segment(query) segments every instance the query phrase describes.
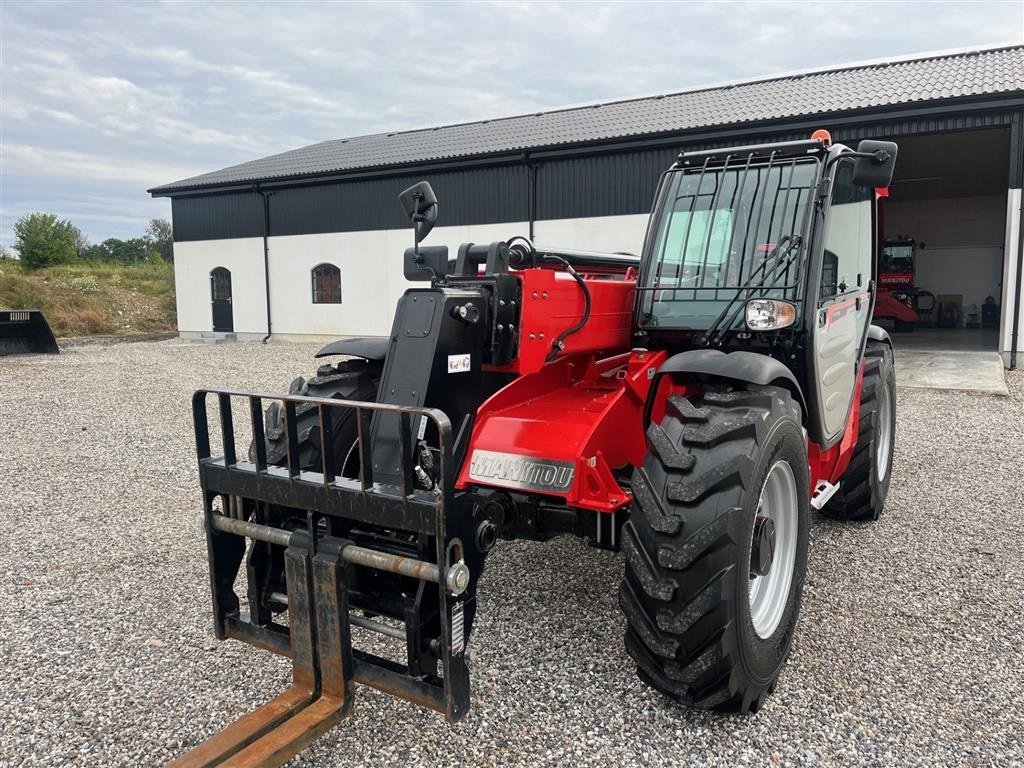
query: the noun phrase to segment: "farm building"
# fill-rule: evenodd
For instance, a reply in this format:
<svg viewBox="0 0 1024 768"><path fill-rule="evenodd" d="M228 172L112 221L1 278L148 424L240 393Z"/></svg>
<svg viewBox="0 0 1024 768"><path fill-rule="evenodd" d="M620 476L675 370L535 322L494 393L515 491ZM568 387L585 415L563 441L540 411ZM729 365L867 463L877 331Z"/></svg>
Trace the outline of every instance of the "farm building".
<svg viewBox="0 0 1024 768"><path fill-rule="evenodd" d="M1009 366L1024 348L1024 314L1021 307L1022 229L1021 190L1024 173L1024 44L878 61L447 126L326 141L154 188L149 193L172 198L178 326L183 336L232 331L240 338L324 338L388 334L396 298L405 290L401 256L413 236L396 196L416 180L429 179L441 200L439 223L427 242L456 248L462 242L484 243L522 233L547 246L639 253L658 177L682 150L806 138L817 128L829 129L834 140L855 146L862 137L897 140L900 154L883 221L892 257L913 269L913 284L923 293L916 305L919 329L933 335L937 346L998 351Z"/></svg>

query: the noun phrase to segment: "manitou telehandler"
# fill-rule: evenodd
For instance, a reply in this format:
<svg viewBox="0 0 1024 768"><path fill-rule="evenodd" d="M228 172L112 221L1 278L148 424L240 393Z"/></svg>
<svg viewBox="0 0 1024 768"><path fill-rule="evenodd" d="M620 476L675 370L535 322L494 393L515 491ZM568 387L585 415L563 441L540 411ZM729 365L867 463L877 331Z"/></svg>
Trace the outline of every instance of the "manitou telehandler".
<svg viewBox="0 0 1024 768"><path fill-rule="evenodd" d="M460 720L471 704L467 649L484 561L498 539L575 535L624 554L625 571L619 592L627 650L644 682L671 698L699 708L755 711L774 688L792 644L806 571L809 508L846 520L874 520L883 509L890 478L895 419L894 372L889 337L871 324L877 260L877 205L892 177L897 145L865 139L855 152L818 131L810 140L682 153L660 179L641 257L543 248L521 237L486 245L462 244L451 262L446 247L419 245L435 222L439 205L428 183L418 183L399 196L415 228L414 246L404 253L405 278L423 283L400 298L389 338L337 340L317 355L346 357L293 382L288 395L202 389L193 400L216 632L292 658L295 681L289 690L176 760L175 766L279 765L343 718L352 707L354 683L371 686ZM238 452L233 424L239 411L252 422L253 440L247 456ZM247 612L234 589L244 563Z"/></svg>
<svg viewBox="0 0 1024 768"><path fill-rule="evenodd" d="M918 308L931 310L934 298L929 292L921 292L915 285L915 256L916 244L915 240L904 237L883 240L876 280L876 299L873 314L874 320L888 320L893 323L896 331L909 332L914 330L918 317ZM926 298L927 302L925 306L919 307L920 297Z"/></svg>

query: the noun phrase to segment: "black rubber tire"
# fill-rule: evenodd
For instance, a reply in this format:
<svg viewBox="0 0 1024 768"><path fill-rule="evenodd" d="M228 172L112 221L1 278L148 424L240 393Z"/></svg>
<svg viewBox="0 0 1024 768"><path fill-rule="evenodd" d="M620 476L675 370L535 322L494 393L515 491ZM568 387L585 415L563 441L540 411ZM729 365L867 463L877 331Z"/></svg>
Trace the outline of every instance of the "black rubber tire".
<svg viewBox="0 0 1024 768"><path fill-rule="evenodd" d="M315 376L308 379L297 377L289 387L289 393L317 397L363 401L375 401L379 382L379 366L363 359L349 359L336 364L327 364L320 367ZM321 432L317 410L313 405L300 405L296 408L298 437L300 449L300 468L317 471L321 468ZM287 452L284 412L281 402L272 402L265 412L265 431L268 464L284 465ZM357 427L355 413L352 409L335 408L333 412L334 422L334 455L340 471L345 456L357 440Z"/></svg>
<svg viewBox="0 0 1024 768"><path fill-rule="evenodd" d="M865 366L860 409L858 440L849 465L840 482L840 487L822 509L822 513L835 519L852 521L877 520L883 511L890 483L892 463L895 446L895 419L896 409L895 376L892 351L888 344L869 340L865 352ZM883 386L889 389L891 443L884 477L879 477L877 466L877 438L880 415L878 411L879 397Z"/></svg>
<svg viewBox="0 0 1024 768"><path fill-rule="evenodd" d="M315 376L310 378L298 377L289 386L289 393L328 398L367 401L375 401L379 382L379 366L362 359L349 359L336 364L326 364L319 367ZM311 405L297 405L296 410L300 470L321 471L321 430L317 409ZM346 467L343 460L358 440L356 419L352 409L332 408L336 474L351 477L358 476L358 464ZM286 465L287 448L284 412L281 402L275 401L266 408L264 426L268 464L278 466ZM269 564L266 578L269 585L263 591L265 598L274 592L285 592L283 548L266 544L264 557ZM294 513L286 508L270 507L257 522L290 528L304 524L304 519L291 517ZM267 612L277 613L285 609L283 605L267 601L262 605ZM250 461L255 461L255 442L249 448Z"/></svg>
<svg viewBox="0 0 1024 768"><path fill-rule="evenodd" d="M621 541L627 569L620 587L620 604L627 619L625 645L643 681L672 698L695 708L755 712L773 689L789 652L799 612L807 558L809 504L807 456L799 406L784 388L739 385L709 385L702 397L669 396L665 418L647 430L648 453L643 466L633 473L634 504ZM792 582L782 618L772 636L763 640L754 632L749 603L750 555L754 519L766 476L778 460L788 461L794 473L798 502L796 552Z"/></svg>

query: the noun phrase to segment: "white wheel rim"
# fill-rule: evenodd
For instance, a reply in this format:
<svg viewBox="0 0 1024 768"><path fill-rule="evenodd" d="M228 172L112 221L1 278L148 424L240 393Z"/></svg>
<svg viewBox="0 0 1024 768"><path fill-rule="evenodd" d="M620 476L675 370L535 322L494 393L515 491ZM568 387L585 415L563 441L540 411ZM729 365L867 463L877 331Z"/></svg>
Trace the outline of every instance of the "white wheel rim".
<svg viewBox="0 0 1024 768"><path fill-rule="evenodd" d="M889 470L892 445L892 404L888 385L883 382L881 393L878 398L878 413L879 421L877 429L877 448L876 453L877 475L880 482L885 479Z"/></svg>
<svg viewBox="0 0 1024 768"><path fill-rule="evenodd" d="M775 528L775 546L774 555L768 572L761 576L752 571L749 586L749 599L751 619L756 634L763 639L769 639L779 626L785 612L795 567L799 518L797 487L793 470L788 462L781 460L773 465L767 476L760 495L756 515L770 518ZM757 544L752 533L751 548Z"/></svg>

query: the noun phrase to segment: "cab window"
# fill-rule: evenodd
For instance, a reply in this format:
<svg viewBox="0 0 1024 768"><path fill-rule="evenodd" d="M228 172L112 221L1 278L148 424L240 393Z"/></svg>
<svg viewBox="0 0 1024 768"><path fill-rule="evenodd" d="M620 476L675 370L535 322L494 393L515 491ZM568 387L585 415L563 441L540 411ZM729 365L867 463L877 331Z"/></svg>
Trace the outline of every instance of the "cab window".
<svg viewBox="0 0 1024 768"><path fill-rule="evenodd" d="M873 190L853 184L854 159L844 159L838 162L835 174L824 249L821 283L821 298L826 299L843 294L866 290L871 277L872 241L872 208Z"/></svg>

